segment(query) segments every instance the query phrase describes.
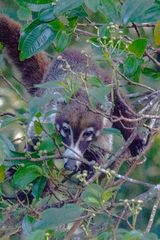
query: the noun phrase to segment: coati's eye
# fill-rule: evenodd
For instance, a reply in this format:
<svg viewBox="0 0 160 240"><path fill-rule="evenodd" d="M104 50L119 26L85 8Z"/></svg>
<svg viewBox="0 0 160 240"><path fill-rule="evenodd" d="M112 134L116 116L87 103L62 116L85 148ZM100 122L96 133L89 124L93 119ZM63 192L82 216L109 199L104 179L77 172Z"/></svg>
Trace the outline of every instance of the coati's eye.
<svg viewBox="0 0 160 240"><path fill-rule="evenodd" d="M84 132L83 136L86 137L87 137L93 136L93 131L87 131L85 132Z"/></svg>
<svg viewBox="0 0 160 240"><path fill-rule="evenodd" d="M64 126L62 128L63 132L67 135L70 134L70 129L68 127Z"/></svg>
<svg viewBox="0 0 160 240"><path fill-rule="evenodd" d="M70 134L70 128L69 124L65 123L63 123L61 129L60 130L60 134L64 137L71 135Z"/></svg>
<svg viewBox="0 0 160 240"><path fill-rule="evenodd" d="M95 131L94 130L91 126L90 128L86 129L83 134L83 136L87 141L91 141L94 136Z"/></svg>

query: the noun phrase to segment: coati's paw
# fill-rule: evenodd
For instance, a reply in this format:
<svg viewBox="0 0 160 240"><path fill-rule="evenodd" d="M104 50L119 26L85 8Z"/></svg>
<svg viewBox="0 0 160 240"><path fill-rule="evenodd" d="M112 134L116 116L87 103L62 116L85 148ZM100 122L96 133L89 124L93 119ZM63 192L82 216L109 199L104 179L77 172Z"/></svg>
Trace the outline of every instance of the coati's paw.
<svg viewBox="0 0 160 240"><path fill-rule="evenodd" d="M138 155L139 153L143 151L145 144L144 140L142 138L138 137L136 137L133 141L129 147L131 154L133 157Z"/></svg>

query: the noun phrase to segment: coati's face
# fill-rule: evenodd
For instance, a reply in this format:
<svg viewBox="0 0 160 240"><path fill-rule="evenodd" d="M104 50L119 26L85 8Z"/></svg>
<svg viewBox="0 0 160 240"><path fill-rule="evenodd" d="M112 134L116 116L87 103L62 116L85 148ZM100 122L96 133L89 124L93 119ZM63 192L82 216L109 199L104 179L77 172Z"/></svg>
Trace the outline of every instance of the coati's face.
<svg viewBox="0 0 160 240"><path fill-rule="evenodd" d="M55 121L56 127L58 131L62 137L62 141L63 141L65 145L64 158L64 166L67 170L74 171L78 170L81 164L82 163L76 159L80 158L79 159L83 157L90 143L96 140L97 138L101 133L103 126L103 117L91 111L85 106L74 101L66 105L62 106L60 111L57 115Z"/></svg>

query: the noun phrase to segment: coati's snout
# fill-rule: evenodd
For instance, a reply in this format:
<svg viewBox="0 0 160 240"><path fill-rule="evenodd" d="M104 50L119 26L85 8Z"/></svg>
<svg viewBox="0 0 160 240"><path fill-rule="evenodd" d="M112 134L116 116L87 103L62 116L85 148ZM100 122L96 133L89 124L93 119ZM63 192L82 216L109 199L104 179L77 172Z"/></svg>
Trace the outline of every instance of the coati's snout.
<svg viewBox="0 0 160 240"><path fill-rule="evenodd" d="M81 106L80 104L67 104L62 110L59 114L57 114L55 121L56 127L62 138L65 148L63 155L64 157L64 167L68 170L72 171L76 171L80 168L82 161L82 159L87 149L92 142L96 141L99 135L101 134L103 126L103 118L98 114L92 112L88 110L85 106Z"/></svg>

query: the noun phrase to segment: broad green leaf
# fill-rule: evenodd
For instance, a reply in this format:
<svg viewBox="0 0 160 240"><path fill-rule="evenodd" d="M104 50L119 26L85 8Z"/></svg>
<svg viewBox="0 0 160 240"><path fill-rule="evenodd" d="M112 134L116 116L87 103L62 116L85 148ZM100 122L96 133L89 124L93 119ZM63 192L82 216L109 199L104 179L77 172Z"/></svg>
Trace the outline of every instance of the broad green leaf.
<svg viewBox="0 0 160 240"><path fill-rule="evenodd" d="M47 229L51 229L55 227L59 226L63 224L68 224L72 222L78 218L79 217L80 217L83 212L83 210L76 204L67 204L60 208L50 208L46 210L41 214L40 218L36 223L35 221L34 227L35 231L37 229L42 229L40 230Z"/></svg>
<svg viewBox="0 0 160 240"><path fill-rule="evenodd" d="M143 234L139 231L134 230L132 231L131 231L124 236L124 240L142 240L143 238Z"/></svg>
<svg viewBox="0 0 160 240"><path fill-rule="evenodd" d="M154 0L125 0L122 6L121 13L122 20L124 24L128 24L130 22L142 23L147 22L153 22L159 19L159 15L160 7L158 4L155 4Z"/></svg>
<svg viewBox="0 0 160 240"><path fill-rule="evenodd" d="M50 138L43 138L42 141L41 140L39 147L38 145L38 150L47 150L49 152L53 152L55 149L56 148L54 143L52 139Z"/></svg>
<svg viewBox="0 0 160 240"><path fill-rule="evenodd" d="M4 46L0 41L0 49L1 51L4 47Z"/></svg>
<svg viewBox="0 0 160 240"><path fill-rule="evenodd" d="M112 236L111 235L109 232L102 232L104 233L100 233L96 238L96 240L107 240L105 239L109 240L107 239Z"/></svg>
<svg viewBox="0 0 160 240"><path fill-rule="evenodd" d="M103 190L101 186L97 184L90 184L85 190L82 194L82 199L84 202L85 203L88 205L93 205L100 206L101 202L101 198L103 193Z"/></svg>
<svg viewBox="0 0 160 240"><path fill-rule="evenodd" d="M143 68L142 71L143 74L148 77L151 77L157 80L160 80L160 74L159 70L157 70L149 68L145 67L147 68Z"/></svg>
<svg viewBox="0 0 160 240"><path fill-rule="evenodd" d="M27 215L23 218L22 225L22 227L23 235L25 239L31 235L32 230L32 226L35 221L35 218L33 216Z"/></svg>
<svg viewBox="0 0 160 240"><path fill-rule="evenodd" d="M57 17L61 14L65 13L69 11L71 11L81 6L82 5L84 0L71 0L63 1L65 0L60 0L58 1L57 1L54 9L54 13Z"/></svg>
<svg viewBox="0 0 160 240"><path fill-rule="evenodd" d="M15 149L12 143L11 142L5 135L1 134L0 135L0 165L3 165L4 164L4 160L6 156L11 156L11 151L14 151Z"/></svg>
<svg viewBox="0 0 160 240"><path fill-rule="evenodd" d="M116 135L120 137L122 137L121 131L115 128L104 128L103 130L103 134L111 134Z"/></svg>
<svg viewBox="0 0 160 240"><path fill-rule="evenodd" d="M157 235L153 233L144 233L142 240L159 240Z"/></svg>
<svg viewBox="0 0 160 240"><path fill-rule="evenodd" d="M38 4L44 4L51 3L54 1L52 0L22 0L20 1L29 3Z"/></svg>
<svg viewBox="0 0 160 240"><path fill-rule="evenodd" d="M80 1L74 0L71 0L67 1L57 1L55 6L52 6L48 8L42 10L39 15L39 20L46 22L53 20L57 18L61 15L63 14L67 15L68 14L70 18L73 17L78 17L82 18L87 16L87 15L82 6L84 0L78 0Z"/></svg>
<svg viewBox="0 0 160 240"><path fill-rule="evenodd" d="M0 167L0 183L4 182L5 176L5 167L6 166L2 165Z"/></svg>
<svg viewBox="0 0 160 240"><path fill-rule="evenodd" d="M120 20L119 11L120 6L119 2L118 5L115 1L109 0L101 0L101 4L98 8L101 13L111 21L114 23L118 22L118 24Z"/></svg>
<svg viewBox="0 0 160 240"><path fill-rule="evenodd" d="M32 18L31 12L28 8L24 7L20 7L17 12L17 15L19 19L25 21L33 19Z"/></svg>
<svg viewBox="0 0 160 240"><path fill-rule="evenodd" d="M103 83L101 79L95 76L92 76L87 78L87 83L92 86L97 87L102 87Z"/></svg>
<svg viewBox="0 0 160 240"><path fill-rule="evenodd" d="M71 38L71 34L69 33L67 33L64 31L61 32L61 30L57 35L55 39L55 42L56 50L59 52L65 51L63 50L70 44Z"/></svg>
<svg viewBox="0 0 160 240"><path fill-rule="evenodd" d="M114 85L110 84L109 85L97 88L98 87L93 87L90 89L89 90L89 95L91 102L93 105L100 104L104 104L106 100L106 96L111 93L113 86Z"/></svg>
<svg viewBox="0 0 160 240"><path fill-rule="evenodd" d="M42 176L42 177L37 178L32 188L32 193L33 195L36 199L37 200L41 197L41 193L42 194L44 189L47 182L47 179L46 178Z"/></svg>
<svg viewBox="0 0 160 240"><path fill-rule="evenodd" d="M22 33L19 45L19 48L21 51L20 57L22 61L23 60L30 57L44 49L46 49L53 41L56 36L57 32L57 30L59 30L61 26L60 22L56 20L50 23L42 23L37 20L36 20L30 24Z"/></svg>
<svg viewBox="0 0 160 240"><path fill-rule="evenodd" d="M97 200L97 198L93 196L88 196L83 199L84 203L88 205L89 206L98 206L96 207L100 206L100 200Z"/></svg>
<svg viewBox="0 0 160 240"><path fill-rule="evenodd" d="M28 165L30 166L26 166L18 169L16 173L14 174L13 179L13 184L17 187L22 188L20 189L25 189L26 186L30 183L37 178L42 175L42 171L40 167L36 165Z"/></svg>
<svg viewBox="0 0 160 240"><path fill-rule="evenodd" d="M27 7L33 12L39 12L43 10L44 9L51 7L53 5L51 3L45 4L37 4L27 3Z"/></svg>
<svg viewBox="0 0 160 240"><path fill-rule="evenodd" d="M39 17L38 17L40 21L42 21L46 22L54 20L56 17L54 14L54 6L50 6L52 7L47 8L40 12Z"/></svg>
<svg viewBox="0 0 160 240"><path fill-rule="evenodd" d="M110 32L108 28L107 29L108 25L109 24L105 24L99 27L99 33L100 37L104 37L104 36L108 38L110 37Z"/></svg>
<svg viewBox="0 0 160 240"><path fill-rule="evenodd" d="M40 135L42 133L43 129L43 128L40 122L36 120L34 122L34 130L37 135Z"/></svg>
<svg viewBox="0 0 160 240"><path fill-rule="evenodd" d="M19 118L15 117L7 117L3 119L1 124L1 128L5 128L9 125L11 124L19 121Z"/></svg>
<svg viewBox="0 0 160 240"><path fill-rule="evenodd" d="M6 155L5 152L4 145L2 141L1 140L0 138L0 165L4 164L4 160Z"/></svg>
<svg viewBox="0 0 160 240"><path fill-rule="evenodd" d="M37 230L31 233L30 236L27 237L26 240L46 240L45 231L43 230L39 230L41 229Z"/></svg>
<svg viewBox="0 0 160 240"><path fill-rule="evenodd" d="M117 187L111 187L103 191L101 198L102 198L102 203L105 203L111 199L115 191L116 189L117 191Z"/></svg>
<svg viewBox="0 0 160 240"><path fill-rule="evenodd" d="M156 45L159 46L160 46L160 22L159 20L156 24L156 25L154 29L154 40Z"/></svg>
<svg viewBox="0 0 160 240"><path fill-rule="evenodd" d="M93 0L95 1L91 0L84 0L85 4L88 8L89 9L94 12L96 12L98 7L100 3L100 0Z"/></svg>
<svg viewBox="0 0 160 240"><path fill-rule="evenodd" d="M83 7L83 5L79 7L74 9L73 10L68 12L68 17L73 18L71 17L76 17L82 19L88 16L88 15ZM76 20L75 18L74 20Z"/></svg>
<svg viewBox="0 0 160 240"><path fill-rule="evenodd" d="M59 17L59 16L63 14L68 14L66 13L70 12L70 17L74 15L75 16L77 15L78 17L78 11L77 13L73 11L82 6L84 0L70 0L66 1L60 0L58 2L57 0L55 5L45 9L40 13L39 18L41 20L47 22L45 21L50 21L55 19ZM81 10L80 13L82 13L82 15L84 15L84 11Z"/></svg>
<svg viewBox="0 0 160 240"><path fill-rule="evenodd" d="M63 82L56 82L55 80L55 83L52 79L51 81L48 81L41 84L36 84L35 86L39 88L42 88L47 89L45 88L51 89L49 88L54 89L60 89L64 87L60 84Z"/></svg>
<svg viewBox="0 0 160 240"><path fill-rule="evenodd" d="M36 1L32 0L34 1L30 0L29 1L27 0L16 0L16 1L19 5L23 7L27 7L29 9L34 12L38 12L46 8L50 8L48 7L52 6L53 1L51 0L38 0L40 1L36 0L38 1L34 0Z"/></svg>
<svg viewBox="0 0 160 240"><path fill-rule="evenodd" d="M143 55L145 51L147 44L147 40L144 38L140 38L135 40L129 45L128 49L130 52L136 55L136 57L141 58Z"/></svg>
<svg viewBox="0 0 160 240"><path fill-rule="evenodd" d="M133 78L136 73L137 72L139 67L140 67L141 61L142 60L137 59L136 56L132 55L129 55L125 61L124 61L123 65L123 69L124 73L127 77L131 77Z"/></svg>

